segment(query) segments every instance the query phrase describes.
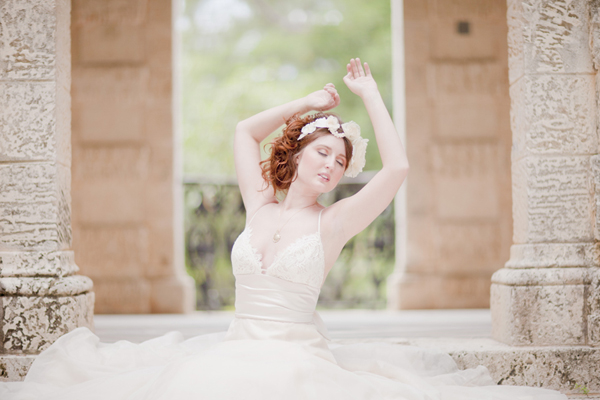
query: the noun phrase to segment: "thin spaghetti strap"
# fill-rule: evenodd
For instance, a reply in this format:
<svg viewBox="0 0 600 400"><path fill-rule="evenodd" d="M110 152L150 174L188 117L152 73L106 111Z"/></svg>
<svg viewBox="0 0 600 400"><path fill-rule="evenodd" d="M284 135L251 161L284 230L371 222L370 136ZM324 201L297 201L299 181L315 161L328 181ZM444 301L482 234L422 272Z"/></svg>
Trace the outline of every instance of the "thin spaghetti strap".
<svg viewBox="0 0 600 400"><path fill-rule="evenodd" d="M256 211L252 216L251 218L246 225L247 226L249 226L255 217L258 213L266 204L262 206L257 210Z"/></svg>
<svg viewBox="0 0 600 400"><path fill-rule="evenodd" d="M324 208L319 212L318 221L318 232L320 235L321 228L320 230L321 226L321 215L322 213L325 208Z"/></svg>

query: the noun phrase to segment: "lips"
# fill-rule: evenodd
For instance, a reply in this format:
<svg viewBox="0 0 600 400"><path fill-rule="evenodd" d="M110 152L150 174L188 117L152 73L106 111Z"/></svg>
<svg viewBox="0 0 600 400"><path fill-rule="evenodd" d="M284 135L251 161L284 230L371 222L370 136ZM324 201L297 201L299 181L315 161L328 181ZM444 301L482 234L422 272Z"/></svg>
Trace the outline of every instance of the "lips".
<svg viewBox="0 0 600 400"><path fill-rule="evenodd" d="M317 175L327 182L330 180L330 175L325 173L320 173L322 174Z"/></svg>

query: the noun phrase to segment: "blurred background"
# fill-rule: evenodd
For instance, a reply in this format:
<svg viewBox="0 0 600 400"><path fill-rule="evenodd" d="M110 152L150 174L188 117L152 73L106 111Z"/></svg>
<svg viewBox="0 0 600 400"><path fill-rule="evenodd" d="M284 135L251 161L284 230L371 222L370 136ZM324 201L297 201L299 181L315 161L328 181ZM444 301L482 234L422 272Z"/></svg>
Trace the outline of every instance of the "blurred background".
<svg viewBox="0 0 600 400"><path fill-rule="evenodd" d="M245 225L245 212L235 178L232 145L236 122L263 110L303 96L331 82L335 84L342 100L335 112L345 121L353 120L360 124L364 136L370 140L365 171L376 171L381 165L371 125L361 100L343 85L346 61L353 57L360 57L371 65L388 109L392 111L391 58L391 21L389 0L367 2L355 0L316 1L308 0L289 2L261 0L184 0L176 25L181 37L180 75L182 82L181 110L184 159L186 269L196 282L196 308L213 310L232 308L234 300L234 280L231 269L230 252L236 238ZM391 205L370 227L348 243L322 289L319 306L339 308L384 308L386 304L385 281L394 267L394 214ZM365 172L356 179L344 181L335 191L323 197L320 203L328 205L361 189L373 173Z"/></svg>
<svg viewBox="0 0 600 400"><path fill-rule="evenodd" d="M243 228L245 217L234 172L232 141L236 122L265 109L303 96L331 82L337 86L343 101L336 111L344 120L355 120L370 141L365 172L354 180L342 181L337 191L321 199L325 206L360 189L381 166L372 128L360 99L346 89L342 80L348 59L358 56L370 63L389 111L394 111L399 132L404 138L412 172L403 188L407 195L349 243L322 289L321 307L388 308L392 309L489 308L491 275L508 261L512 238L511 155L510 103L508 77L507 6L505 0L299 1L251 0L108 0L100 2L73 0L71 18L71 107L70 111L72 159L71 179L73 249L80 272L94 280L95 313L177 313L200 309L227 309L233 305L233 283L229 255L234 240Z"/></svg>

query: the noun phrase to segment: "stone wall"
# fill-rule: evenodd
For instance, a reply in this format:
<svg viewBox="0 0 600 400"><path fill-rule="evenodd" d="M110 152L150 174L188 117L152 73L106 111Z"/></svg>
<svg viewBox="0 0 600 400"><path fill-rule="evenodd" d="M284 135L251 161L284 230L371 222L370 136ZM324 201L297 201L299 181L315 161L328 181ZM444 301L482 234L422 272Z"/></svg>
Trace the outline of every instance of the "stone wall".
<svg viewBox="0 0 600 400"><path fill-rule="evenodd" d="M75 274L78 270L71 245L71 172L70 113L71 99L69 91L71 78L70 49L70 2L66 0L45 0L27 1L7 0L0 3L0 380L17 380L23 377L34 355L45 349L60 336L79 326L92 327L94 298L91 279Z"/></svg>
<svg viewBox="0 0 600 400"><path fill-rule="evenodd" d="M193 282L184 272L181 213L181 182L178 177L176 140L173 124L173 51L172 0L118 0L96 1L74 0L72 17L73 95L73 234L77 260L84 272L94 280L96 295L96 313L113 313L184 312L194 308Z"/></svg>
<svg viewBox="0 0 600 400"><path fill-rule="evenodd" d="M511 137L509 111L506 0L404 0L404 48L406 64L406 144L411 170L407 185L407 261L389 283L390 308L481 308L489 306L490 278L508 260L511 241L511 193L510 160Z"/></svg>
<svg viewBox="0 0 600 400"><path fill-rule="evenodd" d="M492 289L493 334L495 339L513 345L599 345L600 341L600 287L598 283L600 257L598 213L600 185L600 159L598 155L598 82L597 77L599 54L598 1L582 1L510 0L508 4L511 108L511 120L514 139L512 153L514 239L507 267L494 274Z"/></svg>

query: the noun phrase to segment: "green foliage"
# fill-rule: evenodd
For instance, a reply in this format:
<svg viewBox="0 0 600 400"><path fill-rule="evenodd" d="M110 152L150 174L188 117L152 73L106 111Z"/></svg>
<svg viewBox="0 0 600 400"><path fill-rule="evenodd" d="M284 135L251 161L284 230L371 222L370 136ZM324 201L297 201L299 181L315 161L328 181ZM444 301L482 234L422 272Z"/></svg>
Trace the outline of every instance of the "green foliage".
<svg viewBox="0 0 600 400"><path fill-rule="evenodd" d="M370 122L361 101L346 88L342 80L348 59L358 56L370 63L384 99L391 110L391 41L389 0L378 0L367 2L360 0L332 0L328 1L306 0L286 1L264 0L185 0L184 11L178 22L182 35L182 67L183 93L182 112L184 143L184 173L217 174L233 174L232 140L236 122L268 108L303 96L322 87L329 82L335 83L343 102L335 111L346 121L353 120L361 125L365 137L371 140L367 155L366 169L377 169L381 166Z"/></svg>
<svg viewBox="0 0 600 400"><path fill-rule="evenodd" d="M588 394L589 396L589 388L582 384L578 384L580 383L576 384L575 383L574 389L587 396Z"/></svg>
<svg viewBox="0 0 600 400"><path fill-rule="evenodd" d="M245 224L245 212L238 186L211 184L202 185L187 185L185 193L185 217L186 267L188 273L196 281L197 309L217 309L226 308L233 305L235 292L230 257L231 249L238 234L242 231Z"/></svg>

